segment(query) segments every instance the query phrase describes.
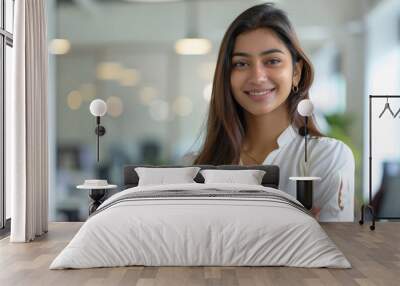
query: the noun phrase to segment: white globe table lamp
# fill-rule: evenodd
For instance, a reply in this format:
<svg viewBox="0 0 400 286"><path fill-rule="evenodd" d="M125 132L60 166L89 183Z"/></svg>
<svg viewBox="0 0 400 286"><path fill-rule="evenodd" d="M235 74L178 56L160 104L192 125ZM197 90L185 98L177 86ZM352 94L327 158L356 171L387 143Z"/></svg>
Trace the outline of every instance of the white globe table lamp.
<svg viewBox="0 0 400 286"><path fill-rule="evenodd" d="M92 115L96 117L96 121L97 127L96 125L95 133L97 136L97 162L99 162L99 137L104 135L106 133L106 129L102 126L100 124L100 117L104 116L106 114L107 110L107 106L105 102L100 99L96 99L91 102L90 107L90 111Z"/></svg>
<svg viewBox="0 0 400 286"><path fill-rule="evenodd" d="M311 210L313 201L313 181L322 179L318 177L308 177L306 173L306 176L302 177L289 177L290 180L296 181L296 199L302 203L307 209ZM298 113L305 118L305 122L304 126L299 129L300 135L304 136L305 140L305 163L307 164L307 151L308 131L307 127L308 125L308 117L312 116L313 111L314 107L310 99L304 99L299 102L297 109ZM308 173L308 169L306 165L306 167Z"/></svg>

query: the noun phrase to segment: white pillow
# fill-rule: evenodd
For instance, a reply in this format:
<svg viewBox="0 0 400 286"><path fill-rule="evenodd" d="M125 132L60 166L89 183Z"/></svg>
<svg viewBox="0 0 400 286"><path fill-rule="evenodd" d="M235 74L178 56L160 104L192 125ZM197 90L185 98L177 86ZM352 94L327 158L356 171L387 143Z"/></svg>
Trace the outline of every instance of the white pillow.
<svg viewBox="0 0 400 286"><path fill-rule="evenodd" d="M208 169L200 171L200 172L204 178L206 183L231 183L244 184L257 185L261 185L263 177L266 172L262 170L253 170L255 169L247 170L223 170Z"/></svg>
<svg viewBox="0 0 400 286"><path fill-rule="evenodd" d="M193 167L171 168L154 168L138 167L134 169L138 173L139 179L138 186L153 185L176 184L195 183L194 179L201 168L197 167Z"/></svg>

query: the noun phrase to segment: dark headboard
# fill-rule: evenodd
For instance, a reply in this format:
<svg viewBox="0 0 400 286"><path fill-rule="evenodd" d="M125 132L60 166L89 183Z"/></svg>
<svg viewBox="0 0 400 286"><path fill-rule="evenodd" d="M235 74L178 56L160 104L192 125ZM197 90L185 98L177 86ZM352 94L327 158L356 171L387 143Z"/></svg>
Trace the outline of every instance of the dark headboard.
<svg viewBox="0 0 400 286"><path fill-rule="evenodd" d="M209 165L191 165L194 166L199 167L202 169L219 169L232 170L255 169L267 171L262 180L262 185L268 187L279 189L279 167L275 165L255 165L251 166L231 165L221 165L217 166ZM161 168L169 168L186 167L190 167L188 166L176 165L160 166L138 165L124 165L123 184L122 189L128 189L126 188L136 187L138 184L139 178L135 170L136 167ZM198 183L204 183L204 179L199 171L194 180Z"/></svg>

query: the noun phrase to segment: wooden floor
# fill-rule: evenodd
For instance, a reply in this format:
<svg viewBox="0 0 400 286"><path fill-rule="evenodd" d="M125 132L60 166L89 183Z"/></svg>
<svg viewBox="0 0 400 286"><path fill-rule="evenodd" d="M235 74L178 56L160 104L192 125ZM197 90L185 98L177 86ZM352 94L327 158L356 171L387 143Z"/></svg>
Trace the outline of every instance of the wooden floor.
<svg viewBox="0 0 400 286"><path fill-rule="evenodd" d="M75 270L48 270L49 264L79 229L82 223L51 223L48 234L32 243L22 244L10 244L8 237L0 241L0 286L35 285L66 285L70 286L81 285L165 285L169 286L190 285L225 285L229 286L240 285L356 285L400 285L400 222L382 223L377 224L375 232L370 231L367 225L361 226L349 223L331 224L324 224L323 227L344 253L354 267L348 270L332 269L312 269L281 267L130 267Z"/></svg>

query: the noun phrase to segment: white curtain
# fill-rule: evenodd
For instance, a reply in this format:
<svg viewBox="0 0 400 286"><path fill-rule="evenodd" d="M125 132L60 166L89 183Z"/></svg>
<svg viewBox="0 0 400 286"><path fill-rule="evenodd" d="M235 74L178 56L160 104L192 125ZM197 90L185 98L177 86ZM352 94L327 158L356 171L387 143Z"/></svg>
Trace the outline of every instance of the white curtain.
<svg viewBox="0 0 400 286"><path fill-rule="evenodd" d="M13 92L6 100L7 109L6 114L6 163L8 167L6 174L6 187L11 188L11 231L10 242L28 242L48 231L48 152L47 129L47 67L48 61L46 27L45 0L19 0L15 2L14 35L14 45L13 49L14 57Z"/></svg>

